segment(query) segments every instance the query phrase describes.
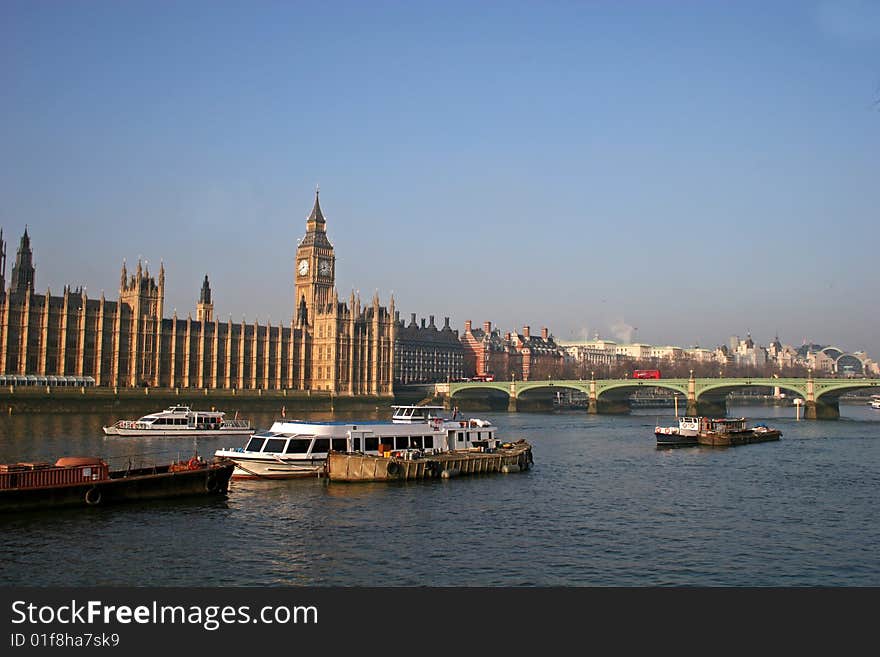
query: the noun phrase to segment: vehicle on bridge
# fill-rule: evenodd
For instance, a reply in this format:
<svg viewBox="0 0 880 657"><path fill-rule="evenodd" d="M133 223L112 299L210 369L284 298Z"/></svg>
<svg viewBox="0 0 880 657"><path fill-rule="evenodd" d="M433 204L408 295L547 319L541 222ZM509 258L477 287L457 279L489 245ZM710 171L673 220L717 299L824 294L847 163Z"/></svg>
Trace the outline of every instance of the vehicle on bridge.
<svg viewBox="0 0 880 657"><path fill-rule="evenodd" d="M485 375L478 375L471 378L471 381L478 382L494 382L495 378L494 374L489 374Z"/></svg>
<svg viewBox="0 0 880 657"><path fill-rule="evenodd" d="M655 369L651 370L640 370L638 369L633 371L633 379L660 379L661 377L660 371Z"/></svg>

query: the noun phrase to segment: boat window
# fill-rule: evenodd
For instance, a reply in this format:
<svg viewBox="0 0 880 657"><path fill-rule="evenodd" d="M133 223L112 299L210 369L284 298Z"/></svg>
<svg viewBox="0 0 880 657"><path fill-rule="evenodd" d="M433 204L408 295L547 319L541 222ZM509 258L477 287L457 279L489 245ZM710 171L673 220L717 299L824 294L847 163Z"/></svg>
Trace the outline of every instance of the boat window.
<svg viewBox="0 0 880 657"><path fill-rule="evenodd" d="M362 446L361 448L362 439L359 437L357 437L352 439L352 449L357 452L362 451Z"/></svg>
<svg viewBox="0 0 880 657"><path fill-rule="evenodd" d="M433 436L425 436L424 439L424 448L429 449L433 448L434 446L434 441Z"/></svg>
<svg viewBox="0 0 880 657"><path fill-rule="evenodd" d="M347 439L343 438L333 438L332 441L332 449L335 451L340 451L344 452L347 451Z"/></svg>
<svg viewBox="0 0 880 657"><path fill-rule="evenodd" d="M263 438L259 438L253 437L248 443L245 449L247 451L257 452L261 451L263 445L265 441Z"/></svg>
<svg viewBox="0 0 880 657"><path fill-rule="evenodd" d="M308 452L308 449L311 443L311 438L307 438L305 439L291 439L288 444L286 451L286 453L290 453L303 454Z"/></svg>
<svg viewBox="0 0 880 657"><path fill-rule="evenodd" d="M464 442L464 433L462 432L458 432L457 437L457 441L460 442Z"/></svg>
<svg viewBox="0 0 880 657"><path fill-rule="evenodd" d="M312 451L314 453L325 453L329 451L330 439L324 438L319 438L315 440L315 444Z"/></svg>
<svg viewBox="0 0 880 657"><path fill-rule="evenodd" d="M395 449L405 449L409 447L409 436L404 436L402 437L397 437L395 440Z"/></svg>
<svg viewBox="0 0 880 657"><path fill-rule="evenodd" d="M364 439L365 441L365 451L378 451L379 443L379 437L368 437Z"/></svg>
<svg viewBox="0 0 880 657"><path fill-rule="evenodd" d="M268 452L279 453L284 451L285 443L285 439L281 438L272 438L267 440L263 451Z"/></svg>
<svg viewBox="0 0 880 657"><path fill-rule="evenodd" d="M411 448L422 449L422 436L415 436L411 438L410 445Z"/></svg>

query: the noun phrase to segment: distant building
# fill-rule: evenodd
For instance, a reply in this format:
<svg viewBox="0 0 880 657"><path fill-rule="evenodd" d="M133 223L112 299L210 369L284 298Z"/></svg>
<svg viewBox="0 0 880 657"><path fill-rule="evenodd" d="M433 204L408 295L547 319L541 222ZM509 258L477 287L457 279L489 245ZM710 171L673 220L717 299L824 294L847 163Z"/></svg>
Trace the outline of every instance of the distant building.
<svg viewBox="0 0 880 657"><path fill-rule="evenodd" d="M518 362L511 362L512 351L509 341L509 333L506 340L497 328L493 330L491 322L484 322L482 329L474 329L471 320L466 320L464 331L460 339L463 349L464 376L467 378L493 376L500 380L506 380L510 378L510 374L518 369Z"/></svg>
<svg viewBox="0 0 880 657"><path fill-rule="evenodd" d="M464 368L466 377L493 377L499 380L517 379L527 381L537 378L556 378L560 374L564 360L564 352L556 343L546 327L542 328L540 336L531 335L529 326L524 326L522 333L507 332L503 335L498 328L492 329L491 322L484 322L482 330L473 328L472 322L467 320L461 340L464 350Z"/></svg>
<svg viewBox="0 0 880 657"><path fill-rule="evenodd" d="M524 326L521 334L512 334L509 339L510 345L518 357L519 371L519 378L524 381L548 378L557 378L560 374L563 361L562 351L556 343L554 338L550 336L548 328L543 327L540 336L531 336L530 326Z"/></svg>
<svg viewBox="0 0 880 657"><path fill-rule="evenodd" d="M416 322L416 314L412 312L410 322L407 326L396 313L397 322L395 348L394 381L399 384L432 383L439 382L456 381L464 377L464 350L457 331L451 329L448 317L444 318L444 326L439 330L435 325L434 316L430 315L427 327L423 317L419 326Z"/></svg>

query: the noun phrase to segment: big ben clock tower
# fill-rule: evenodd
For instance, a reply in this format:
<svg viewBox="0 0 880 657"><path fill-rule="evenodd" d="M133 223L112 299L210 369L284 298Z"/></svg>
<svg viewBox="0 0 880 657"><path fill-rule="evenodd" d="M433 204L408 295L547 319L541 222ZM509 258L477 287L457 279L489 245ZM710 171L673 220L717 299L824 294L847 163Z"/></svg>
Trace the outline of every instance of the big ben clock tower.
<svg viewBox="0 0 880 657"><path fill-rule="evenodd" d="M295 272L295 319L297 323L313 323L317 310L324 311L332 296L335 280L335 257L332 245L326 235L326 223L319 202L319 190L317 190L314 206L307 220L307 230L296 251Z"/></svg>

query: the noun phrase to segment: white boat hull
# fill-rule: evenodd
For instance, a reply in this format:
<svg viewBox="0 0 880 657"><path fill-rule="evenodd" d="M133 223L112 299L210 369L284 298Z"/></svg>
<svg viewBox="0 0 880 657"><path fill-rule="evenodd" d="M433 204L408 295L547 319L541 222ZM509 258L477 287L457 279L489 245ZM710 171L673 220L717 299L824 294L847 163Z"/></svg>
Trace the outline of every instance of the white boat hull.
<svg viewBox="0 0 880 657"><path fill-rule="evenodd" d="M249 436L254 433L253 429L236 428L203 430L186 428L174 429L125 429L114 426L105 426L103 429L105 435L112 436L135 437L181 437L204 436Z"/></svg>
<svg viewBox="0 0 880 657"><path fill-rule="evenodd" d="M235 462L235 468L231 477L237 479L289 479L313 477L319 477L324 469L325 459L317 460L282 461L272 459L247 459L226 457Z"/></svg>

